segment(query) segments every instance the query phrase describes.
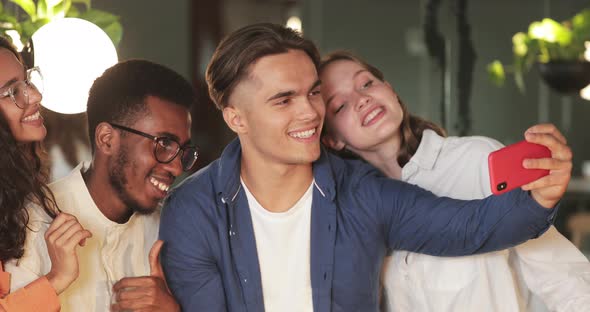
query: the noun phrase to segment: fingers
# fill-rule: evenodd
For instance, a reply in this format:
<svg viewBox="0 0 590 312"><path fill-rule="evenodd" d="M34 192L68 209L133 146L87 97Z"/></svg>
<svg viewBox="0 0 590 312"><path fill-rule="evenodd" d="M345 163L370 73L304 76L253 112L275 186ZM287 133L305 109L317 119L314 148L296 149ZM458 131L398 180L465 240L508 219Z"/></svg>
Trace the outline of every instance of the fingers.
<svg viewBox="0 0 590 312"><path fill-rule="evenodd" d="M69 218L64 222L62 223L50 233L46 231L45 237L46 241L52 244L56 243L56 241L60 239L64 234L70 230L70 228L79 226L79 225L78 221L74 218Z"/></svg>
<svg viewBox="0 0 590 312"><path fill-rule="evenodd" d="M111 305L111 311L115 312L132 311L137 311L141 309L145 309L148 311L150 311L146 309L152 305L148 303L143 300L127 300L119 302L115 304Z"/></svg>
<svg viewBox="0 0 590 312"><path fill-rule="evenodd" d="M149 276L144 276L142 277L127 277L123 278L113 285L113 290L116 291L127 288L156 287L158 278L153 277Z"/></svg>
<svg viewBox="0 0 590 312"><path fill-rule="evenodd" d="M73 216L69 214L65 213L61 212L63 213L58 214L49 227L45 234L45 236L46 240L48 236L52 235L52 233L61 228L62 225L67 222L73 219L77 219Z"/></svg>
<svg viewBox="0 0 590 312"><path fill-rule="evenodd" d="M112 311L136 310L137 309L144 308L156 305L155 298L159 297L159 291L162 291L162 286L158 278L150 277L128 277L120 280L112 287L116 297L117 303L112 306Z"/></svg>
<svg viewBox="0 0 590 312"><path fill-rule="evenodd" d="M535 143L546 146L551 152L553 158L561 159L562 160L571 161L572 157L572 153L570 148L555 137L555 136L547 134L530 133L526 133L525 136L526 140L529 142Z"/></svg>
<svg viewBox="0 0 590 312"><path fill-rule="evenodd" d="M150 270L151 276L155 276L158 277L163 278L163 275L161 266L159 258L159 254L164 243L162 240L157 240L153 245L149 253L149 258Z"/></svg>
<svg viewBox="0 0 590 312"><path fill-rule="evenodd" d="M80 229L74 233L69 237L65 240L64 245L68 248L73 248L77 245L84 246L85 244L85 240L88 238L92 237L92 233L90 231L86 230L84 230L80 225Z"/></svg>
<svg viewBox="0 0 590 312"><path fill-rule="evenodd" d="M567 181L569 181L569 177L565 175L548 175L527 184L526 184L521 187L524 191L528 191L555 186L553 187L561 187L565 188L567 185Z"/></svg>
<svg viewBox="0 0 590 312"><path fill-rule="evenodd" d="M535 125L529 128L525 131L525 136L527 132L528 133L547 134L548 134L553 136L564 145L568 143L564 135L552 124L547 123L545 124L541 124Z"/></svg>
<svg viewBox="0 0 590 312"><path fill-rule="evenodd" d="M572 167L571 161L566 161L558 159L552 158L539 158L537 159L525 159L523 162L523 167L527 169L539 169L552 170L571 171Z"/></svg>

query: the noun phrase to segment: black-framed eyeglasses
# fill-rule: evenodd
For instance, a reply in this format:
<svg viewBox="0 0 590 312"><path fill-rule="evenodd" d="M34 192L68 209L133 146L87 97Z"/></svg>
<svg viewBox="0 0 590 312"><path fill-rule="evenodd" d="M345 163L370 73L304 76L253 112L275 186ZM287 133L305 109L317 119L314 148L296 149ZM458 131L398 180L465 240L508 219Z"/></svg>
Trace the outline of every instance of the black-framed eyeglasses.
<svg viewBox="0 0 590 312"><path fill-rule="evenodd" d="M112 127L145 137L153 141L154 143L154 156L157 161L164 164L172 162L181 153L181 163L184 171L189 171L196 163L198 156L198 149L196 146L190 145L181 146L179 142L176 140L167 136L154 136L137 130L113 123L109 123Z"/></svg>
<svg viewBox="0 0 590 312"><path fill-rule="evenodd" d="M9 96L12 101L18 108L23 109L29 105L30 105L30 101L29 101L31 89L38 91L41 95L43 92L43 78L40 71L39 67L34 67L26 71L26 76L25 80L18 81L14 83L10 86L4 89L0 90L0 99L8 98Z"/></svg>

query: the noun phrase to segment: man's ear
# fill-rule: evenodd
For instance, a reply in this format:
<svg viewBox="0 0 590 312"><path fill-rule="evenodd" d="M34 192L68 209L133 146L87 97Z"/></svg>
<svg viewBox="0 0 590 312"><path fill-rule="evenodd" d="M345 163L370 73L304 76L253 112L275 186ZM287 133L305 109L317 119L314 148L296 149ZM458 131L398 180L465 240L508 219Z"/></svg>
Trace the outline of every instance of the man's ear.
<svg viewBox="0 0 590 312"><path fill-rule="evenodd" d="M335 139L332 135L328 134L324 134L321 138L322 143L328 147L333 150L339 151L343 149L345 146L344 142L340 140Z"/></svg>
<svg viewBox="0 0 590 312"><path fill-rule="evenodd" d="M247 133L247 125L242 111L234 106L228 106L223 109L223 116L224 120L230 129L236 133L239 134Z"/></svg>
<svg viewBox="0 0 590 312"><path fill-rule="evenodd" d="M99 151L103 154L108 155L112 155L118 147L120 138L119 134L114 129L111 125L106 122L102 122L97 125L95 132L95 143L97 151Z"/></svg>

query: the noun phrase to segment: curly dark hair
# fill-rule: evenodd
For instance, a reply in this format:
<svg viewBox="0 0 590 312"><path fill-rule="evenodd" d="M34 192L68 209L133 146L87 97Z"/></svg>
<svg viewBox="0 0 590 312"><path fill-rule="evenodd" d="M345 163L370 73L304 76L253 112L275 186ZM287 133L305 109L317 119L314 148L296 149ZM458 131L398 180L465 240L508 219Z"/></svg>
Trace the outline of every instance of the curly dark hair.
<svg viewBox="0 0 590 312"><path fill-rule="evenodd" d="M26 205L31 202L40 205L48 215L54 218L59 211L52 193L47 186L48 174L48 168L44 165L47 155L39 142L23 144L16 141L3 114L0 114L0 169L0 216L0 262L22 257L23 253L29 216L26 209ZM22 58L10 41L0 36L0 48L10 50L22 64Z"/></svg>
<svg viewBox="0 0 590 312"><path fill-rule="evenodd" d="M403 114L403 119L400 126L401 134L400 150L397 159L400 166L404 166L416 152L422 138L423 130L430 129L442 136L446 136L446 131L441 127L432 122L410 114L405 104L398 98ZM323 58L319 68L319 73L329 64L341 60L353 61L365 68L374 76L381 81L385 81L384 74L378 69L351 52L343 50L337 50L327 55ZM341 156L347 158L360 158L346 149L341 151L333 151ZM322 135L325 135L328 130L325 126Z"/></svg>

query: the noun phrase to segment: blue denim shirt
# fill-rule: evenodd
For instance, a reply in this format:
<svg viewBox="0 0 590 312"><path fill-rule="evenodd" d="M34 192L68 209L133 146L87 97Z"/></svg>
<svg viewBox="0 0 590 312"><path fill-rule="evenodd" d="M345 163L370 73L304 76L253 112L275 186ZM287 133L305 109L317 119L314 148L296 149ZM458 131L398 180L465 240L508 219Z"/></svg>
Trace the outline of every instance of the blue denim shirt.
<svg viewBox="0 0 590 312"><path fill-rule="evenodd" d="M549 227L557 210L541 208L526 192L516 190L500 196L489 197L483 200L463 201L438 197L418 187L385 177L368 165L359 161L343 160L322 150L321 158L313 164L314 184L311 224L311 258L300 261L310 261L312 293L314 311L378 311L379 274L384 256L388 249L401 249L433 255L457 256L503 249L539 235ZM237 139L226 147L220 159L188 178L171 193L161 215L160 237L165 243L161 255L162 264L171 290L184 311L264 311L261 277L251 216L246 196L240 184L240 167L241 147Z"/></svg>

